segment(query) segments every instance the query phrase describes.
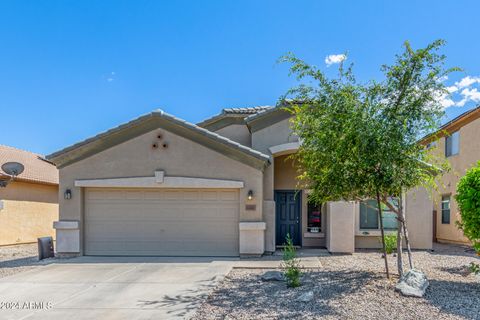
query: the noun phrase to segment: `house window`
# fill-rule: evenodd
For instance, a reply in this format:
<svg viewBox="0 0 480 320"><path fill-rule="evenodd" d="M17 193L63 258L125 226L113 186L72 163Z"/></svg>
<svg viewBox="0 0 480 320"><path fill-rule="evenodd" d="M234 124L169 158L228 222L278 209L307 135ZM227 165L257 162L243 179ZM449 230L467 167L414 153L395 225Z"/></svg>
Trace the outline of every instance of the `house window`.
<svg viewBox="0 0 480 320"><path fill-rule="evenodd" d="M307 207L308 205L307 212L307 232L316 233L322 232L321 231L321 221L322 209L321 211L322 206L321 204L319 205L309 201Z"/></svg>
<svg viewBox="0 0 480 320"><path fill-rule="evenodd" d="M450 224L450 195L445 195L447 196L442 196L441 207L441 211L442 215L441 216L442 224Z"/></svg>
<svg viewBox="0 0 480 320"><path fill-rule="evenodd" d="M378 217L377 202L376 200L368 200L360 202L360 229L365 230L379 230L380 226ZM383 225L385 230L396 230L398 226L398 222L396 218L396 214L389 209L386 205L382 204L382 217ZM395 206L399 205L397 199L390 199L391 203Z"/></svg>
<svg viewBox="0 0 480 320"><path fill-rule="evenodd" d="M448 136L445 139L445 156L447 157L458 154L459 152L459 132L457 131Z"/></svg>

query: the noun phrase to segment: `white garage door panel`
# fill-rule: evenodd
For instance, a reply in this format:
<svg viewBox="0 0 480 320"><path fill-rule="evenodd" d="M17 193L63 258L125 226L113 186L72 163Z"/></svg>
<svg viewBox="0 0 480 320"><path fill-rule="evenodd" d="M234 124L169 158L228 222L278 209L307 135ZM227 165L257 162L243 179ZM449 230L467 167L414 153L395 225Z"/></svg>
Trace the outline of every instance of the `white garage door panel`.
<svg viewBox="0 0 480 320"><path fill-rule="evenodd" d="M105 189L87 188L85 206L85 255L161 255L184 256L233 256L238 255L238 232L239 198L238 190L212 190L208 189L194 190L177 189L173 190L155 190Z"/></svg>

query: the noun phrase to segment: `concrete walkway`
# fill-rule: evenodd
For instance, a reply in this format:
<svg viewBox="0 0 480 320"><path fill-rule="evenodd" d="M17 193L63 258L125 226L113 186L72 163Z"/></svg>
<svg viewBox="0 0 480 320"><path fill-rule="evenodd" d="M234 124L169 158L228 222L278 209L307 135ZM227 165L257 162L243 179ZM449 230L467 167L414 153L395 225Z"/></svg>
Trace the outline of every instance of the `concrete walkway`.
<svg viewBox="0 0 480 320"><path fill-rule="evenodd" d="M233 259L184 258L124 257L81 257L44 266L40 266L33 270L0 279L0 303L5 304L0 307L0 319L113 319L117 320L152 319L182 319L191 317L203 300L222 278L231 270Z"/></svg>
<svg viewBox="0 0 480 320"><path fill-rule="evenodd" d="M281 267L283 254L281 250L277 250L274 254L270 255L266 255L259 258L245 258L240 260L233 263L234 268L262 269L275 269ZM321 268L321 264L318 258L319 256L323 256L330 255L326 249L306 249L302 248L297 250L297 256L300 262L301 268L312 269L316 269Z"/></svg>

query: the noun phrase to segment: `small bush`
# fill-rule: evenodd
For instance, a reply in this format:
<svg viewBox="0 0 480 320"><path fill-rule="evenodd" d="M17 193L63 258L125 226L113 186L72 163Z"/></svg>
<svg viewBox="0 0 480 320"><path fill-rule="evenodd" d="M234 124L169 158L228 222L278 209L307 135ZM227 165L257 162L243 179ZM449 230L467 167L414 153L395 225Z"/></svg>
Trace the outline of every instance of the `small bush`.
<svg viewBox="0 0 480 320"><path fill-rule="evenodd" d="M471 262L469 267L471 272L477 275L479 275L480 273L480 265L473 262Z"/></svg>
<svg viewBox="0 0 480 320"><path fill-rule="evenodd" d="M293 288L301 286L300 277L301 277L300 264L299 260L296 257L296 250L293 244L293 242L289 234L287 234L286 239L286 245L283 251L283 261L282 266L288 287L293 287Z"/></svg>
<svg viewBox="0 0 480 320"><path fill-rule="evenodd" d="M386 252L387 254L391 254L396 251L397 241L397 236L396 234L392 234L390 235L386 235L385 238Z"/></svg>
<svg viewBox="0 0 480 320"><path fill-rule="evenodd" d="M390 235L385 235L385 250L387 254L391 254L395 252L396 252L397 235L396 234L392 234ZM382 244L382 239L381 237L377 238L379 239L380 244ZM382 248L382 252L383 254L383 250Z"/></svg>

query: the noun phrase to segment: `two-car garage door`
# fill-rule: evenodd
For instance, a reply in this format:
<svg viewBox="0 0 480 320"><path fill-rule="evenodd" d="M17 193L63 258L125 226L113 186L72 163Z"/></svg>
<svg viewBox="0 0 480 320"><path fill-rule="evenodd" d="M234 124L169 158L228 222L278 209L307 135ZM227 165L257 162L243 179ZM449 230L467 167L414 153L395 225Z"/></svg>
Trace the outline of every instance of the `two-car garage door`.
<svg viewBox="0 0 480 320"><path fill-rule="evenodd" d="M239 218L239 189L131 189L85 188L85 255L150 255L173 256L237 256L239 252L238 222Z"/></svg>

